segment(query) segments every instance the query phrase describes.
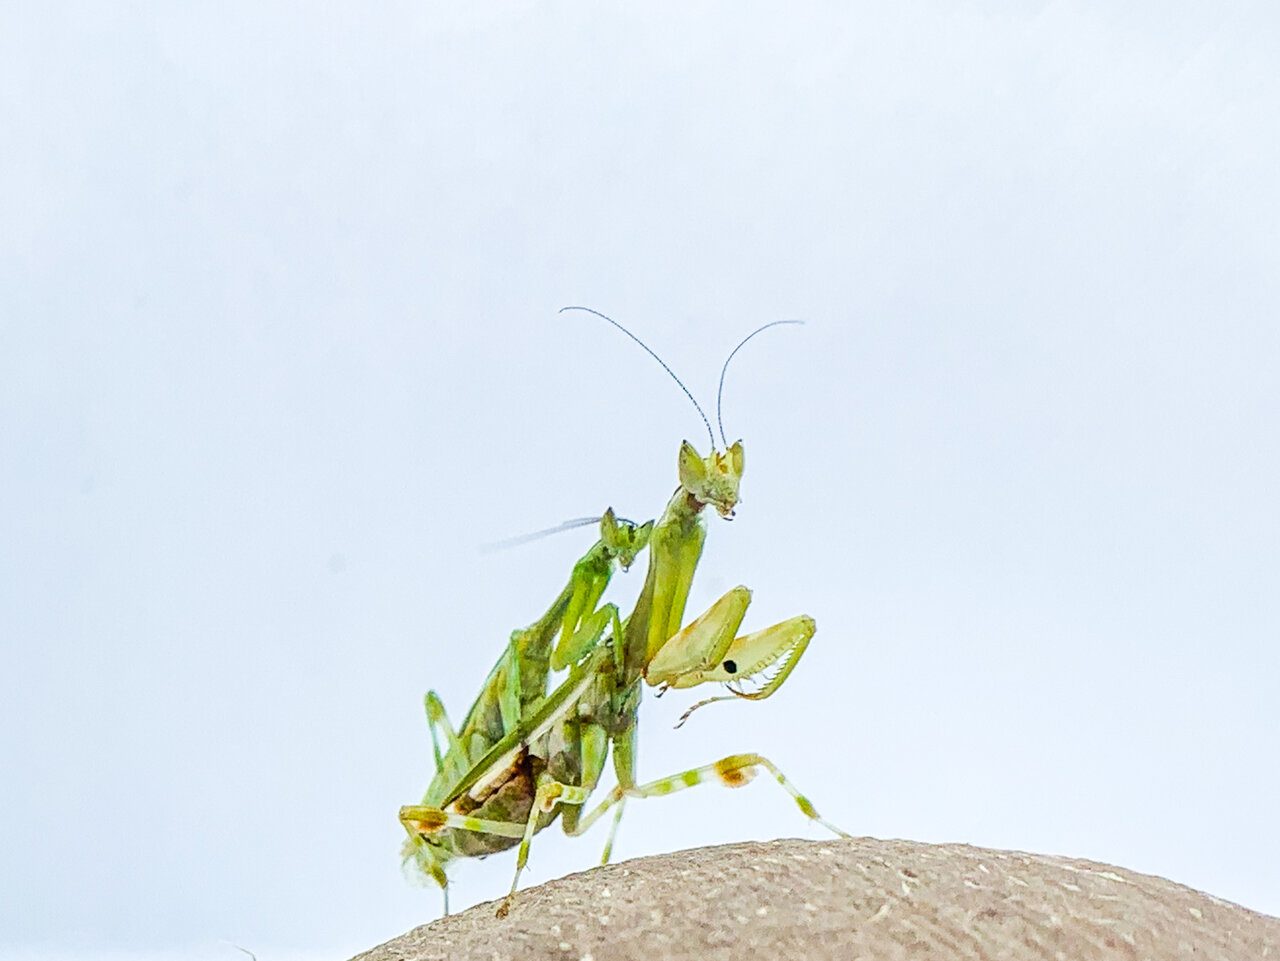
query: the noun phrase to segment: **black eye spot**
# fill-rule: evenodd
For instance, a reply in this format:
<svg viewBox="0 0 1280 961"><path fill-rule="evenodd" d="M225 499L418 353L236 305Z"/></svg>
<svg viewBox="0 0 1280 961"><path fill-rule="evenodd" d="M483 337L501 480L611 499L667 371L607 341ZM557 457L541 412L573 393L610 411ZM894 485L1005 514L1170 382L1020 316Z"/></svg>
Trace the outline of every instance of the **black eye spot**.
<svg viewBox="0 0 1280 961"><path fill-rule="evenodd" d="M732 660L726 660L723 664L724 670L730 674L735 674L737 670L737 664Z"/></svg>

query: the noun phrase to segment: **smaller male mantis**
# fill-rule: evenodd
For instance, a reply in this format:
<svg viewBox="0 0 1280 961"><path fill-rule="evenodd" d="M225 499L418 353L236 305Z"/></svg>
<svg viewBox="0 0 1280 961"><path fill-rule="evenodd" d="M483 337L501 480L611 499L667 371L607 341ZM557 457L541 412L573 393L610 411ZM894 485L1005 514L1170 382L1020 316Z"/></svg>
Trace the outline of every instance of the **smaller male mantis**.
<svg viewBox="0 0 1280 961"><path fill-rule="evenodd" d="M610 579L615 561L625 572L648 543L653 522L640 525L617 519L610 508L600 519L600 538L575 565L568 583L544 615L529 626L515 631L457 732L447 718L443 702L433 689L424 698L437 772L427 789L423 804L441 803L496 743L519 729L521 720L528 717L546 695L546 687L553 660L559 665L565 650L593 647L610 623L618 624L618 610L614 603L596 607ZM459 838L458 856L477 856L489 853L493 843L478 835ZM447 881L435 864L422 866L445 890L447 900ZM412 844L405 843L405 858L412 856ZM440 739L445 740L445 752L441 752ZM508 843L492 848L501 851Z"/></svg>
<svg viewBox="0 0 1280 961"><path fill-rule="evenodd" d="M501 725L489 725L476 746L489 748L479 758L454 736L444 761L436 750L438 773L422 804L402 807L399 818L409 837L404 853L448 892L444 865L454 857L482 855L520 844L512 889L497 911L504 916L513 900L533 835L560 816L566 835L582 834L610 807L617 808L602 859L607 862L627 798L665 795L715 777L731 787L745 783L759 766L765 768L790 793L806 816L842 836L848 836L824 819L771 761L757 754L730 755L716 762L643 784L636 784L634 762L641 679L651 686L683 688L714 681L729 682L732 695L761 700L776 691L793 669L816 629L812 618L801 615L752 634L735 636L751 597L746 587L735 587L682 630L684 608L706 534L700 514L710 504L724 517L733 517L744 461L741 441L718 451L712 434L712 452L703 459L686 440L677 463L680 483L660 519L642 527L650 549L649 574L631 616L619 624L616 607L605 605L578 625L554 605L545 618L528 629L541 638L561 625L561 640L551 658L552 668L573 665L567 678L543 699L522 701L520 696L491 694L510 686L498 678L505 662L508 677L522 675L521 649L513 636L510 656L496 667L480 701L505 701L519 712L503 716ZM581 812L597 784L611 749L618 785L585 817ZM529 670L545 684L547 670L539 662ZM747 693L742 682L763 679L759 690ZM596 314L618 327L652 353L638 338L604 315ZM771 323L744 338L736 350Z"/></svg>

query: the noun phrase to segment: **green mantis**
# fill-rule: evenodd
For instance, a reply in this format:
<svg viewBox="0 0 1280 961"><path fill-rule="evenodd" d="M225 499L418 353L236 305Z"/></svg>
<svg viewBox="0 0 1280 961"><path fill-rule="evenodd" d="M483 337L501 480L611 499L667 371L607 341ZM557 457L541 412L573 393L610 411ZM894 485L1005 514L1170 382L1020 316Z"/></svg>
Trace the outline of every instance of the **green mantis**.
<svg viewBox="0 0 1280 961"><path fill-rule="evenodd" d="M729 755L711 764L637 784L634 760L642 683L665 690L721 681L729 685L730 696L761 700L776 691L791 673L815 632L814 620L804 614L747 635L737 635L752 595L746 587L735 587L682 628L688 594L707 534L701 515L708 506L727 519L734 515L744 464L742 441L718 450L712 433L712 451L704 458L686 440L678 455L678 487L659 518L640 527L604 516L601 539L575 568L569 585L540 621L514 635L458 735L449 730L437 698L428 694L427 709L435 743L437 725L443 728L450 748L443 756L436 746L437 773L422 803L401 808L400 820L408 835L404 855L448 892L445 866L452 858L490 853L519 844L515 878L497 913L504 915L512 903L534 834L559 818L566 835L580 835L612 808L614 817L601 861L607 862L627 800L664 795L711 780L735 786L745 783L758 768L766 769L795 800L803 814L841 836L770 760L756 754ZM650 558L645 582L631 614L622 622L614 605L597 606L614 559L626 568L647 543ZM583 813L611 754L617 784L592 810ZM569 668L568 675L547 693L548 669ZM589 310L625 332L657 359L651 350L610 318Z"/></svg>
<svg viewBox="0 0 1280 961"><path fill-rule="evenodd" d="M438 694L430 690L424 699L437 771L425 794L424 804L452 801L451 792L493 745L520 729L520 724L544 697L553 662L558 670L567 660L565 652L593 647L610 623L620 632L616 604L597 605L611 577L614 563L626 570L647 545L653 522L641 525L617 519L610 508L600 519L600 538L575 565L567 585L542 617L527 627L515 631L459 729L454 732ZM453 853L462 856L480 856L512 845L494 842L493 836L459 834ZM417 856L418 863L448 894L442 859ZM513 799L518 810L522 802L509 789L480 814L500 813L511 818L515 812L508 805ZM405 847L406 858L416 854L412 839ZM447 746L443 755L439 747L442 737ZM524 803L521 821L527 816L528 803Z"/></svg>

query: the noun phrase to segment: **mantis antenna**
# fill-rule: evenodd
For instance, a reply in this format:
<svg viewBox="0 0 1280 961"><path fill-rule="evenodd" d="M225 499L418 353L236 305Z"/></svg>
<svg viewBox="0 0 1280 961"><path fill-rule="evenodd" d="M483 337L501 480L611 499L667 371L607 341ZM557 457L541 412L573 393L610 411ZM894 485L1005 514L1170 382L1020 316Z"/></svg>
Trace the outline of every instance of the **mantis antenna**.
<svg viewBox="0 0 1280 961"><path fill-rule="evenodd" d="M739 350L749 341L758 334L765 330L775 326L793 324L804 324L802 320L778 320L759 327L742 340L729 355L725 362L721 373L717 395L717 423L723 443L726 448L729 446L723 429L722 414L722 399L725 376L730 362Z"/></svg>
<svg viewBox="0 0 1280 961"><path fill-rule="evenodd" d="M566 531L597 524L603 519L599 516L592 516L567 520L557 525L537 531L481 545L479 549L482 553L490 553L521 545Z"/></svg>
<svg viewBox="0 0 1280 961"><path fill-rule="evenodd" d="M713 433L706 414L688 389L672 370L658 355L633 333L624 326L606 315L591 308L579 306L568 306L560 309L560 313L576 310L592 314L606 321L623 332L653 357L680 387L689 399L702 418L707 429L713 450L716 449Z"/></svg>

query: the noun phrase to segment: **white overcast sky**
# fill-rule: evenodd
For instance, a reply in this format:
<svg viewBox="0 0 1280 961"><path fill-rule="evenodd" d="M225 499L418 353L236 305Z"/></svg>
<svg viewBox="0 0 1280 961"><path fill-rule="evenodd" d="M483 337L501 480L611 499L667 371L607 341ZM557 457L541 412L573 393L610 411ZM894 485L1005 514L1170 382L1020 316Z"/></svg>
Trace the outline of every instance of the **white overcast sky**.
<svg viewBox="0 0 1280 961"><path fill-rule="evenodd" d="M712 406L721 361L744 333L777 318L807 321L762 335L738 355L725 387L725 429L747 447L742 509L732 525L713 519L689 613L741 582L755 590L746 628L809 612L820 629L799 669L771 701L719 705L670 730L697 692L643 704L639 773L651 778L746 749L766 753L846 831L1087 857L1166 877L1280 915L1280 379L1280 14L1273 3L907 3L7 4L0 19L0 848L0 957L225 958L342 958L437 916L440 897L401 878L397 807L417 801L432 772L421 697L432 686L460 718L510 631L541 614L594 534L580 530L493 554L480 545L612 507L637 520L659 513L674 485L678 442L708 443L697 413L651 359L600 320L556 309L586 303L631 326ZM748 838L820 836L772 784L631 804L618 841L619 858ZM572 841L552 829L536 839L528 883L595 864L605 832ZM514 864L510 854L458 866L454 907L502 895ZM624 609L644 576L639 568L615 586Z"/></svg>

